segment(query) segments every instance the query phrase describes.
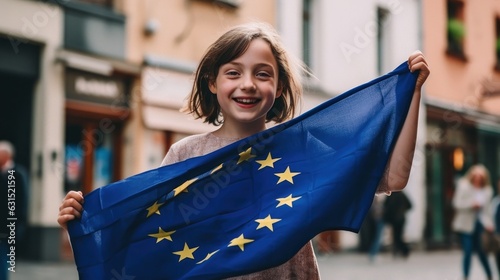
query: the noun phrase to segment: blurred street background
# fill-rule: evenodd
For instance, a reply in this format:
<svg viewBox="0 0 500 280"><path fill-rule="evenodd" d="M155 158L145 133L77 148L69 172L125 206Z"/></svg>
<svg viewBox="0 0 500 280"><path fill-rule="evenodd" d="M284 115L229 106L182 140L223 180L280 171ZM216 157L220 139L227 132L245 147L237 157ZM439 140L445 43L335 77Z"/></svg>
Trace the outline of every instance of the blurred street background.
<svg viewBox="0 0 500 280"><path fill-rule="evenodd" d="M369 262L367 256L363 254L348 252L317 256L322 280L398 280L402 279L409 280L462 280L460 269L460 264L461 252L457 250L446 250L448 251L424 252L415 252L407 260L399 259L394 259L389 255L383 253L375 263ZM11 274L11 280L29 280L33 279L42 280L52 280L56 279L73 280L77 280L78 278L74 263L64 262L50 262L46 263L34 262L20 262L16 272ZM486 279L484 274L479 265L477 257L473 261L470 280L481 280Z"/></svg>
<svg viewBox="0 0 500 280"><path fill-rule="evenodd" d="M333 231L315 239L317 249L335 252L318 256L323 279L460 279L461 266L459 244L451 226L454 213L452 202L457 180L475 163L483 163L489 171L493 188L500 177L500 2L495 0L471 1L461 0L128 0L0 0L0 140L10 141L15 149L15 163L25 171L26 184L18 183L19 191L15 201L17 210L26 214L18 222L15 251L19 261L13 279L76 279L71 249L65 233L57 224L58 208L68 190L79 190L86 194L104 185L159 166L170 146L186 136L211 131L213 127L180 112L192 85L192 75L207 47L232 26L251 21L263 21L272 24L278 31L291 54L305 63L315 77L304 77L303 112L356 86L389 72L405 61L413 51L419 49L424 53L432 71L423 89L416 149L409 182L404 191L412 205L406 216L402 239L413 247L408 260L393 260L388 253L392 245L391 230L385 227L381 240L382 252L374 263L369 263L367 253L376 233L376 223L369 214L359 234ZM472 266L473 279L484 279L476 258Z"/></svg>

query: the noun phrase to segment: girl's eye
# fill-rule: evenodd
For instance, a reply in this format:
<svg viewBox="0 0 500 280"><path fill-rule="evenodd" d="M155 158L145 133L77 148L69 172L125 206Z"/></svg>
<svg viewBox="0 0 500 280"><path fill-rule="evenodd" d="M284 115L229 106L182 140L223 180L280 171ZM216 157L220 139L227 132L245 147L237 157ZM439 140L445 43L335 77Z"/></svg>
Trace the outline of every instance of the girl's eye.
<svg viewBox="0 0 500 280"><path fill-rule="evenodd" d="M236 71L228 71L227 70L226 75L231 76L236 76L240 74Z"/></svg>
<svg viewBox="0 0 500 280"><path fill-rule="evenodd" d="M259 77L267 77L265 78L272 76L267 72L260 71L262 72L258 72L257 75Z"/></svg>

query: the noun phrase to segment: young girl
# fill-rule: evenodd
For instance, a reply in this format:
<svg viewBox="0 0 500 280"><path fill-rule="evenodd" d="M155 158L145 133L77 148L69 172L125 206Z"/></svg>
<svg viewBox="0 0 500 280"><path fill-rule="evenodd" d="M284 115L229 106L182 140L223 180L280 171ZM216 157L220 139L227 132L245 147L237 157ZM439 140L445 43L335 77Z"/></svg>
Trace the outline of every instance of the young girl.
<svg viewBox="0 0 500 280"><path fill-rule="evenodd" d="M189 98L188 110L199 118L203 118L207 122L221 127L212 132L188 137L172 145L164 160L162 166L209 153L243 138L265 130L268 121L282 122L292 117L302 92L302 88L292 63L280 41L279 36L272 27L261 23L254 23L235 27L223 35L208 49L195 74L195 82ZM411 166L415 144L417 122L421 88L429 73L424 56L419 52L415 52L409 57L408 64L411 71L420 71L409 113L397 142L385 175L380 184L379 191L386 192L401 190L406 184ZM319 271L310 241L289 261L279 266L249 275L238 277L234 279L319 279ZM60 208L58 222L65 229L68 221L81 217L83 198L80 192L68 192Z"/></svg>

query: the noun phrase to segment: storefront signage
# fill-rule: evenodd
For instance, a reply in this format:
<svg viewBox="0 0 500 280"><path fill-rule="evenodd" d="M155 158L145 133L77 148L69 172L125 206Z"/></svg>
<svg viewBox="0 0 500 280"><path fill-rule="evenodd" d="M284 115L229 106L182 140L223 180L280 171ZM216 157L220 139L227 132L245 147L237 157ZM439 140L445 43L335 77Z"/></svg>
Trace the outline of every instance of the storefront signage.
<svg viewBox="0 0 500 280"><path fill-rule="evenodd" d="M81 76L77 76L75 83L75 91L79 94L92 96L96 97L111 98L117 98L119 95L119 91L118 86L116 81L107 81L88 78Z"/></svg>
<svg viewBox="0 0 500 280"><path fill-rule="evenodd" d="M117 77L109 77L100 75L71 69L66 69L66 95L68 99L83 101L121 107L128 107L128 95L126 92L126 82L124 79Z"/></svg>

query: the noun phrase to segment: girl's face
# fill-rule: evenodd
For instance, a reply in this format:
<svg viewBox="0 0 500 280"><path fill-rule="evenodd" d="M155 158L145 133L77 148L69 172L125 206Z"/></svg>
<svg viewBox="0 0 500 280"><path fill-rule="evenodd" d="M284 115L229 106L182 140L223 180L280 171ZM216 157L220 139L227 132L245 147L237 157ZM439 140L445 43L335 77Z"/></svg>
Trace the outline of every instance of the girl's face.
<svg viewBox="0 0 500 280"><path fill-rule="evenodd" d="M214 83L210 85L211 92L217 95L217 99L220 106L224 119L224 126L254 126L257 130L265 128L266 114L272 107L276 98L282 93L278 91L278 68L276 60L272 53L271 48L265 40L259 38L253 40L246 51L239 57L225 64L221 65Z"/></svg>

